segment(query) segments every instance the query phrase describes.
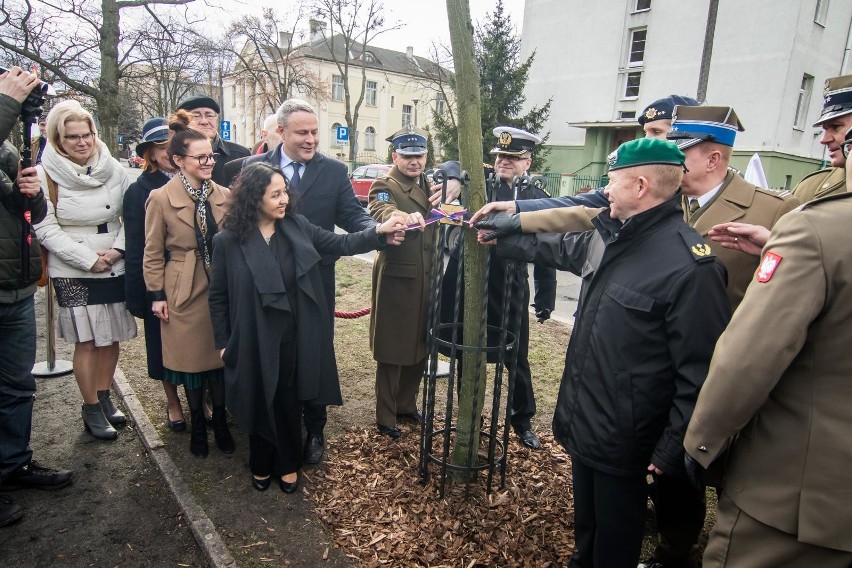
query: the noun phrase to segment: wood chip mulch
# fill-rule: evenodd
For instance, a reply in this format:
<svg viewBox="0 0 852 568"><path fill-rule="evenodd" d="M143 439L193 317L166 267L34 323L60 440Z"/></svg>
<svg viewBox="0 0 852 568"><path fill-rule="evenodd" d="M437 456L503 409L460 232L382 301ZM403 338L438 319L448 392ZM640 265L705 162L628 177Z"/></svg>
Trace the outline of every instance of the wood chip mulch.
<svg viewBox="0 0 852 568"><path fill-rule="evenodd" d="M330 442L324 467L308 474L314 486L305 490L314 501L316 513L333 534L335 545L363 567L396 566L462 567L489 566L527 566L536 567L565 566L573 550L573 505L570 460L551 436L541 435L542 449L534 452L522 447L513 434L510 441L505 488L500 489L497 475L491 494L486 494L484 473L465 490L464 484L453 485L448 481L444 499L439 499L440 469L432 464L428 483L423 485L417 472L419 427L402 426L404 438L394 442L372 430L352 429Z"/></svg>

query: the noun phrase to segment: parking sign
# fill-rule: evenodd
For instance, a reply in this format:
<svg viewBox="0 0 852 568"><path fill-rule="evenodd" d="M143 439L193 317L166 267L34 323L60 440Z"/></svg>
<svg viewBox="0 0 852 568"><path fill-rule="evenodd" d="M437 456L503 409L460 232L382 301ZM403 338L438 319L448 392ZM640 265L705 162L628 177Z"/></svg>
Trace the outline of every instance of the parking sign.
<svg viewBox="0 0 852 568"><path fill-rule="evenodd" d="M348 142L349 138L349 128L346 126L338 126L336 130L336 142L341 143Z"/></svg>
<svg viewBox="0 0 852 568"><path fill-rule="evenodd" d="M220 123L220 135L223 140L227 141L231 141L231 122L227 120L221 120Z"/></svg>

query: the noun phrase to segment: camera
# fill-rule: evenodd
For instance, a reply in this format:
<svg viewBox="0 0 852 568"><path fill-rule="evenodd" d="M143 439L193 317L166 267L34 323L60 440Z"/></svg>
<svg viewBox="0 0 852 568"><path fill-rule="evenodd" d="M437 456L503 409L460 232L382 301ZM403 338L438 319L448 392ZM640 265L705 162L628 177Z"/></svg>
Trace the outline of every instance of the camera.
<svg viewBox="0 0 852 568"><path fill-rule="evenodd" d="M26 123L35 124L38 118L42 113L42 108L45 102L45 95L54 95L55 92L51 85L42 81L30 92L22 104L20 116L21 120ZM0 75L6 73L9 69L0 66Z"/></svg>

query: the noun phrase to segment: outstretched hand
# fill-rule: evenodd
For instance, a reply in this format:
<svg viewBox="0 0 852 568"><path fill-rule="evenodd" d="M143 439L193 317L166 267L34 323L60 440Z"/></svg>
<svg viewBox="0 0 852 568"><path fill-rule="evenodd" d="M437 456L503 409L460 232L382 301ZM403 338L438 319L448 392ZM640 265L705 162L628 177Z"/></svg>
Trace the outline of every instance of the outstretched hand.
<svg viewBox="0 0 852 568"><path fill-rule="evenodd" d="M501 202L495 202L489 203L473 214L470 220L470 224L474 224L490 213L499 212L505 212L511 214L516 213L516 206L514 201L503 201Z"/></svg>
<svg viewBox="0 0 852 568"><path fill-rule="evenodd" d="M770 230L762 226L743 223L731 222L714 225L708 233L712 240L719 243L722 247L741 251L750 255L759 256L770 235Z"/></svg>
<svg viewBox="0 0 852 568"><path fill-rule="evenodd" d="M461 193L461 184L457 179L451 178L447 180L446 198L444 202L450 203L457 199ZM429 200L433 207L438 207L442 201L442 184L435 184L437 185L432 185L430 189L432 193L429 198Z"/></svg>
<svg viewBox="0 0 852 568"><path fill-rule="evenodd" d="M378 226L377 230L379 234L385 234L388 245L399 245L403 242L405 238L406 220L402 217L398 215L394 215Z"/></svg>
<svg viewBox="0 0 852 568"><path fill-rule="evenodd" d="M482 217L480 221L474 224L475 228L481 231L478 238L482 242L486 242L494 240L498 238L522 232L520 218L518 214L510 214L502 212L494 212Z"/></svg>

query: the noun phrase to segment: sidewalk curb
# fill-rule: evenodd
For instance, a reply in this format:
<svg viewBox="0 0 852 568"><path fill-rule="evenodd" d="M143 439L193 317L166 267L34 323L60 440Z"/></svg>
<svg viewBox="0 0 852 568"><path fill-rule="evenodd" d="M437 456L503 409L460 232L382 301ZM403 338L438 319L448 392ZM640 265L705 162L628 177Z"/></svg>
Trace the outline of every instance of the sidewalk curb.
<svg viewBox="0 0 852 568"><path fill-rule="evenodd" d="M156 464L184 515L186 521L203 553L213 568L235 568L237 564L212 522L201 507L195 501L179 470L169 455L153 424L150 420L132 388L126 380L124 373L120 368L115 368L114 383L116 391L123 401L127 410L136 426L136 430L142 442Z"/></svg>

